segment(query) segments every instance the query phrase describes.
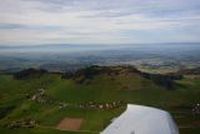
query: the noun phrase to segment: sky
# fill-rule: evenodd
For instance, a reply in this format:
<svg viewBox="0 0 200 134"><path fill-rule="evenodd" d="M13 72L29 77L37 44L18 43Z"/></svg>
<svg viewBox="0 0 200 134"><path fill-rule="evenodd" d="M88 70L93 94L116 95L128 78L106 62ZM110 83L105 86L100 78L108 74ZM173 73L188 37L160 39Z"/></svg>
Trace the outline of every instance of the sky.
<svg viewBox="0 0 200 134"><path fill-rule="evenodd" d="M180 42L200 42L200 0L0 0L0 45L16 45L57 44L120 44L149 43Z"/></svg>

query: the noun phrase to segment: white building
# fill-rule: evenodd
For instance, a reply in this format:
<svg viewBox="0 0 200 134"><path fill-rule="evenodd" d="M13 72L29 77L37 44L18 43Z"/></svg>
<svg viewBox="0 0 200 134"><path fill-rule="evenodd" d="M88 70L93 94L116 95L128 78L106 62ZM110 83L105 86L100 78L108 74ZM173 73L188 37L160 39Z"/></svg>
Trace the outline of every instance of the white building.
<svg viewBox="0 0 200 134"><path fill-rule="evenodd" d="M169 113L165 111L158 109L144 106L134 105L128 104L126 111L123 113L110 124L101 134L179 134L178 128L177 127L174 121Z"/></svg>

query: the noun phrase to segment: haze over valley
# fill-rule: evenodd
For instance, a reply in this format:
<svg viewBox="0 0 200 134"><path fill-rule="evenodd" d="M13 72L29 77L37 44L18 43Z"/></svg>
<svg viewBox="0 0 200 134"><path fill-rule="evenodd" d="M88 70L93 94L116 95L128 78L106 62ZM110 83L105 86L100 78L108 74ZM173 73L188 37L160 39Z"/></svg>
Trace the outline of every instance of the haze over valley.
<svg viewBox="0 0 200 134"><path fill-rule="evenodd" d="M0 52L0 68L1 72L14 72L33 67L38 68L46 69L50 71L59 72L72 71L89 66L94 65L102 65L106 66L111 65L132 65L136 67L145 71L149 71L157 73L160 72L172 72L176 71L180 69L189 68L195 68L200 66L200 43L164 43L162 44L136 44L114 45L77 45L57 44L51 45L29 46L7 46L1 47Z"/></svg>

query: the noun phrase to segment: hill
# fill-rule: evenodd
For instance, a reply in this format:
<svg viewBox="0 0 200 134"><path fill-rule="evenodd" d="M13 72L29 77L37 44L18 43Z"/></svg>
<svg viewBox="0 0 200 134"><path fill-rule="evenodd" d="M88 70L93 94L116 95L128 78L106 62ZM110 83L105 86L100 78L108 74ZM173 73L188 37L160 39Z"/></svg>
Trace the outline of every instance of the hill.
<svg viewBox="0 0 200 134"><path fill-rule="evenodd" d="M98 133L104 129L109 124L112 119L122 113L128 103L152 106L169 111L174 117L179 127L182 134L195 134L199 132L200 117L198 104L200 101L200 89L200 78L197 74L196 77L181 76L180 74L169 74L165 75L144 73L131 66L92 66L73 72L66 72L65 74L55 73L32 69L22 71L17 73L18 78L15 74L0 74L0 132L3 134L22 133L40 134L53 133L57 134L68 133ZM62 128L63 124L71 123L72 121L74 125L69 128ZM168 87L166 83L169 83L173 85ZM60 131L64 129L66 131Z"/></svg>
<svg viewBox="0 0 200 134"><path fill-rule="evenodd" d="M183 78L183 77L180 73L162 74L154 74L143 72L140 71L132 66L92 66L82 69L79 70L75 72L68 72L64 74L62 78L66 78L68 79L72 78L73 79L78 83L83 83L86 81L93 79L95 76L104 75L112 77L123 76L129 77L133 76L138 75L146 79L152 80L155 84L162 86L168 89L173 89L176 84L174 81L175 80L179 80Z"/></svg>
<svg viewBox="0 0 200 134"><path fill-rule="evenodd" d="M179 70L177 73L179 74L190 75L200 75L200 67L196 67L198 68L186 69Z"/></svg>

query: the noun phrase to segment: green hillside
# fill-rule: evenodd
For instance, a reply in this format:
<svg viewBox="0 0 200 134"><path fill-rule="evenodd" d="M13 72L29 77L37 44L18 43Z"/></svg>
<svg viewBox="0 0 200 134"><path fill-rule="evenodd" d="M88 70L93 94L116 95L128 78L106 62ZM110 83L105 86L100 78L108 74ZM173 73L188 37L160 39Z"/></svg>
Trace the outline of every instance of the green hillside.
<svg viewBox="0 0 200 134"><path fill-rule="evenodd" d="M199 75L188 75L179 80L170 80L174 87L169 88L162 84L166 77L151 76L151 78L146 77L135 69L127 67L106 67L102 69L102 67L90 68L82 69L75 73L59 74L46 72L39 75L34 72L35 75L25 73L26 77L23 75L14 78L12 74L0 74L0 134L24 134L28 133L33 134L43 134L84 133L98 133L104 129L110 122L113 118L118 116L125 110L128 103L152 106L169 111L174 117L180 129L181 134L198 134L200 131L200 114L199 114L192 110L200 101L200 79ZM81 127L73 132L69 131L62 131L57 127L60 121L66 117L82 119ZM157 82L157 78L162 79L161 84ZM169 82L168 76L166 81Z"/></svg>

